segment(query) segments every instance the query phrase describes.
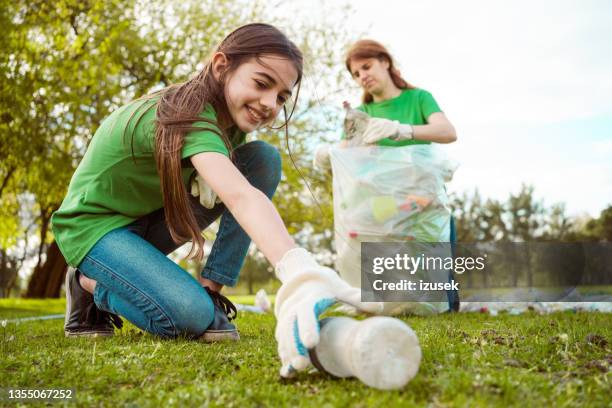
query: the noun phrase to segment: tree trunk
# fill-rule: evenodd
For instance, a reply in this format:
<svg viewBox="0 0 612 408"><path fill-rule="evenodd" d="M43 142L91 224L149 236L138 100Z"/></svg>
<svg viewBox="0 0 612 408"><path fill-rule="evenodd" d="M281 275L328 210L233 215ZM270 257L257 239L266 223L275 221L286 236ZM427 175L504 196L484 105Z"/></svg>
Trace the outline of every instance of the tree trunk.
<svg viewBox="0 0 612 408"><path fill-rule="evenodd" d="M509 246L510 260L508 263L512 268L512 274L513 278L512 285L513 288L517 288L518 286L520 274L520 269L517 261L517 257L515 244L511 243Z"/></svg>
<svg viewBox="0 0 612 408"><path fill-rule="evenodd" d="M248 284L248 294L250 295L254 294L253 281L253 275L254 275L252 271L251 271L247 274Z"/></svg>
<svg viewBox="0 0 612 408"><path fill-rule="evenodd" d="M54 210L47 210L41 207L40 216L41 223L40 228L40 243L38 251L38 257L37 264L35 270L41 268L42 253L45 245L47 233L49 226L51 215ZM46 250L49 251L49 248Z"/></svg>
<svg viewBox="0 0 612 408"><path fill-rule="evenodd" d="M527 274L527 287L532 289L533 285L533 275L531 261L531 253L529 247L530 243L525 243L525 255Z"/></svg>
<svg viewBox="0 0 612 408"><path fill-rule="evenodd" d="M27 290L24 297L29 298L58 298L60 294L60 290L64 279L67 268L67 264L57 244L54 240L49 246L46 252L46 260L44 264L36 267L30 279Z"/></svg>
<svg viewBox="0 0 612 408"><path fill-rule="evenodd" d="M3 248L0 248L0 298L4 298L9 297L11 290L15 285L19 268L15 258L9 256Z"/></svg>

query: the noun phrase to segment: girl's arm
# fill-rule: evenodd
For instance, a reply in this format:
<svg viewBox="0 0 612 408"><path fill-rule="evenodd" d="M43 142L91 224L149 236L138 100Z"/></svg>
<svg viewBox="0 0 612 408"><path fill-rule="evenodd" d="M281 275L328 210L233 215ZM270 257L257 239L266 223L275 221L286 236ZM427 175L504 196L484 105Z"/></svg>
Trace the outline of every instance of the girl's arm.
<svg viewBox="0 0 612 408"><path fill-rule="evenodd" d="M198 173L217 195L241 226L272 265L276 265L285 253L296 246L275 207L265 194L251 185L248 181L224 154L212 152L198 153L191 157L191 161Z"/></svg>
<svg viewBox="0 0 612 408"><path fill-rule="evenodd" d="M454 127L442 112L435 112L428 117L427 120L428 124L424 125L412 125L413 137L416 140L429 141L439 143L451 143L457 140L456 132Z"/></svg>
<svg viewBox="0 0 612 408"><path fill-rule="evenodd" d="M315 348L320 339L319 332L318 314L327 308L336 300L343 302L370 313L382 313L382 303L362 303L360 289L351 287L332 270L319 265L311 254L302 248L296 248L273 204L262 192L252 186L227 157L219 153L199 153L190 158L198 173L220 198L241 226L275 268L276 275L283 284L276 295L274 312L277 319L275 337L278 343L278 351L282 365L280 373L284 377L292 377L297 370L303 370L310 364L310 360L301 351L304 347L308 349Z"/></svg>

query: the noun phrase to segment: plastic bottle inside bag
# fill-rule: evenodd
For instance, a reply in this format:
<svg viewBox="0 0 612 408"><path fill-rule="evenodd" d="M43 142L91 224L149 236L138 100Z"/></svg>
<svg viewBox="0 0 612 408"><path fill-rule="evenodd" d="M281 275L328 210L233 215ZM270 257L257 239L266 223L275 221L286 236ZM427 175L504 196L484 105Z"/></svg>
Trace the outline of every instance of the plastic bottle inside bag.
<svg viewBox="0 0 612 408"><path fill-rule="evenodd" d="M403 387L415 376L418 371L422 355L417 336L409 326L400 320L389 317L377 316L360 321L346 317L334 317L321 320L320 342L310 353L311 362L320 370L336 377L356 377L368 386L380 389L397 389Z"/></svg>
<svg viewBox="0 0 612 408"><path fill-rule="evenodd" d="M351 108L350 104L346 101L342 104L346 112L345 115L344 125L345 139L349 146L358 146L364 144L362 140L364 134L370 117L364 112Z"/></svg>

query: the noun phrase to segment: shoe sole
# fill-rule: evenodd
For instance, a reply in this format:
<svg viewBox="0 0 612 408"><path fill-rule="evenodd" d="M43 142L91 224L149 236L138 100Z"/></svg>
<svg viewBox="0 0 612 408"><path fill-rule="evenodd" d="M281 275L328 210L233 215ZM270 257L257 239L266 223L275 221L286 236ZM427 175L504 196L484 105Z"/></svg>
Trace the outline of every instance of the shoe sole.
<svg viewBox="0 0 612 408"><path fill-rule="evenodd" d="M202 341L208 343L214 342L233 341L240 341L240 336L238 331L207 331L198 338Z"/></svg>
<svg viewBox="0 0 612 408"><path fill-rule="evenodd" d="M110 337L114 336L114 332L89 332L85 331L81 332L73 332L65 331L65 337L88 337L92 338L97 337Z"/></svg>
<svg viewBox="0 0 612 408"><path fill-rule="evenodd" d="M65 322L65 326L67 326L69 318L68 314L71 309L70 282L70 278L72 273L71 267L67 267L69 268L66 273L65 278L65 283L66 303ZM67 333L66 330L65 333Z"/></svg>

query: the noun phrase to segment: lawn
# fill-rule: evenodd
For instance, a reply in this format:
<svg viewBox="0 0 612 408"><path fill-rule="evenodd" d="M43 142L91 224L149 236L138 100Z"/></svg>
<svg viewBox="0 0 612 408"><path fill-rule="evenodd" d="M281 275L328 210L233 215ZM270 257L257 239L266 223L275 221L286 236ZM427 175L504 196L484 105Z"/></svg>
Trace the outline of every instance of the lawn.
<svg viewBox="0 0 612 408"><path fill-rule="evenodd" d="M532 313L515 316L503 314L496 316L475 313L403 318L417 332L423 351L423 361L417 377L400 391L381 391L369 388L354 379L331 380L318 373L305 373L291 381L281 381L278 374L273 316L242 312L237 320L243 340L233 344L206 344L184 340L161 340L141 332L129 324L112 339L66 339L63 334L63 320L29 321L0 327L0 388L74 388L78 406L291 406L343 407L400 406L610 406L612 352L611 348L612 314L566 312L542 316ZM63 313L65 303L60 300L9 300L0 300L0 320L44 314ZM12 402L0 401L1 406L15 406Z"/></svg>

